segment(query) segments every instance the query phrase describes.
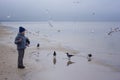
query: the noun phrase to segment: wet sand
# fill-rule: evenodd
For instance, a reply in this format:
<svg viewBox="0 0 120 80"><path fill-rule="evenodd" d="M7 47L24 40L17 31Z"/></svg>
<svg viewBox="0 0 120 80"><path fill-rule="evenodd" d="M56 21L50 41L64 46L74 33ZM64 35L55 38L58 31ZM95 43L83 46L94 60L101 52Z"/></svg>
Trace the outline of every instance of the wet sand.
<svg viewBox="0 0 120 80"><path fill-rule="evenodd" d="M0 26L0 68L0 80L81 80L79 79L88 80L120 80L120 76L119 78L120 72L120 67L119 60L120 55L106 54L93 54L92 60L89 62L87 58L87 53L81 53L80 51L72 49L68 47L62 46L62 44L56 43L51 43L49 39L45 38L39 38L41 42L41 44L43 44L45 45L41 45L39 49L36 48L36 46L31 46L26 49L26 51L24 59L24 63L26 67L27 68L22 70L18 69L17 68L17 52L16 47L13 42L16 34L18 34L16 32L12 31L6 27ZM73 57L69 60L65 53L68 52L74 55L74 57ZM53 56L53 52L56 51L57 55L56 57ZM30 38L37 38L37 37L32 35ZM117 65L113 63L118 63ZM113 59L114 59L114 61L110 60ZM111 61L113 62L108 62Z"/></svg>

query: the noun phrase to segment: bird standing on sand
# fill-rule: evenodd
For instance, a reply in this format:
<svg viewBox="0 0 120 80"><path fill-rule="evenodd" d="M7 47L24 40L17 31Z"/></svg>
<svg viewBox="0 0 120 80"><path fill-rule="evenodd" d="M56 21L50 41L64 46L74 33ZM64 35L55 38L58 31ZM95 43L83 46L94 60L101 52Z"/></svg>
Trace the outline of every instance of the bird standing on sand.
<svg viewBox="0 0 120 80"><path fill-rule="evenodd" d="M92 54L88 54L88 57L91 58L92 56Z"/></svg>
<svg viewBox="0 0 120 80"><path fill-rule="evenodd" d="M68 58L71 59L71 57L75 56L74 55L70 55L69 53L66 53Z"/></svg>
<svg viewBox="0 0 120 80"><path fill-rule="evenodd" d="M54 50L53 56L56 56L56 52Z"/></svg>
<svg viewBox="0 0 120 80"><path fill-rule="evenodd" d="M91 60L92 54L88 54L88 61L91 61L92 59Z"/></svg>
<svg viewBox="0 0 120 80"><path fill-rule="evenodd" d="M37 45L37 48L41 47L40 46L39 42Z"/></svg>

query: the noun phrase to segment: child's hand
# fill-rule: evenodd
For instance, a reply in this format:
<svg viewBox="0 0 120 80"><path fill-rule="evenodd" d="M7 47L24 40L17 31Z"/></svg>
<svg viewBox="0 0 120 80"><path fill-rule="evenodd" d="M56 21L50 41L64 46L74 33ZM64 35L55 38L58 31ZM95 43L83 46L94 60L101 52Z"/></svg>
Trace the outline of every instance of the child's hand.
<svg viewBox="0 0 120 80"><path fill-rule="evenodd" d="M29 44L27 42L26 46L29 47Z"/></svg>
<svg viewBox="0 0 120 80"><path fill-rule="evenodd" d="M22 40L21 37L18 41L19 42L23 41Z"/></svg>

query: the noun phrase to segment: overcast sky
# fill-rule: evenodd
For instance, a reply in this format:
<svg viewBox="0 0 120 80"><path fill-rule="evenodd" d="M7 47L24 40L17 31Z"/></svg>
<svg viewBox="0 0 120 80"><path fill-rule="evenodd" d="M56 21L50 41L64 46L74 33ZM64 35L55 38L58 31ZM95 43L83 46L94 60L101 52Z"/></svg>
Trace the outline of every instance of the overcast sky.
<svg viewBox="0 0 120 80"><path fill-rule="evenodd" d="M52 20L56 20L73 21L120 21L120 0L0 0L0 21L7 21L5 20L14 21L37 21Z"/></svg>

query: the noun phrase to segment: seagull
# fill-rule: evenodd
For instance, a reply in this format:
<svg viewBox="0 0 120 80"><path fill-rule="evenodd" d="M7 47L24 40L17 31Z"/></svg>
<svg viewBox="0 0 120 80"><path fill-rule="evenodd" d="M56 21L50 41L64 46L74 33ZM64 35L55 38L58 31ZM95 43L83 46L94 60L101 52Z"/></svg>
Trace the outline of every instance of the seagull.
<svg viewBox="0 0 120 80"><path fill-rule="evenodd" d="M38 49L40 45L40 44L38 42L37 47Z"/></svg>
<svg viewBox="0 0 120 80"><path fill-rule="evenodd" d="M68 53L66 53L68 58L69 58L69 59L73 56L75 55L71 55Z"/></svg>
<svg viewBox="0 0 120 80"><path fill-rule="evenodd" d="M88 54L88 57L92 57L92 54Z"/></svg>
<svg viewBox="0 0 120 80"><path fill-rule="evenodd" d="M56 52L54 50L53 56L56 56Z"/></svg>
<svg viewBox="0 0 120 80"><path fill-rule="evenodd" d="M88 61L91 61L92 54L88 54Z"/></svg>

